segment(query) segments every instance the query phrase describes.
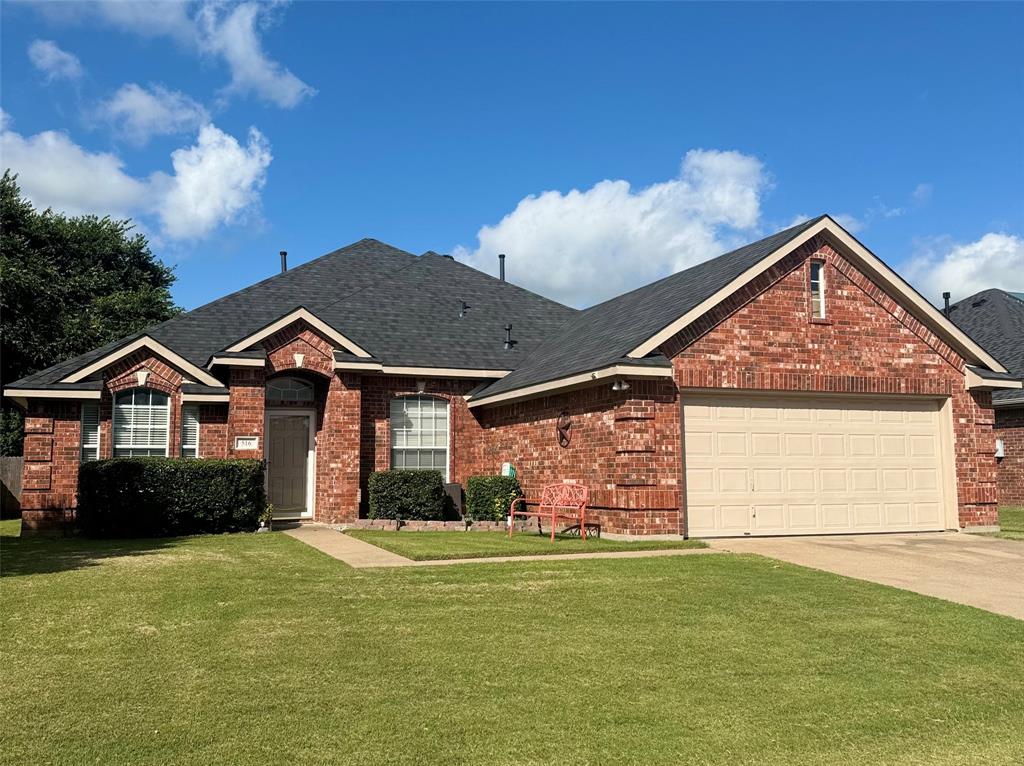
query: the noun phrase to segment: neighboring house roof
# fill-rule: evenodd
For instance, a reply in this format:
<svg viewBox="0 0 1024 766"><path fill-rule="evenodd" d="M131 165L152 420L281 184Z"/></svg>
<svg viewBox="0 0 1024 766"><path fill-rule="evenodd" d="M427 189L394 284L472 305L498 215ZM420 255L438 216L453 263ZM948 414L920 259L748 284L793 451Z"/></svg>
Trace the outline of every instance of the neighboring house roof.
<svg viewBox="0 0 1024 766"><path fill-rule="evenodd" d="M168 348L198 368L205 368L214 355L223 358L228 347L301 307L361 346L375 359L390 365L505 370L514 369L541 341L577 311L432 252L419 257L372 239L364 239L167 321L17 381L7 388L48 386L145 336ZM514 349L504 350L504 324L513 324ZM471 307L459 318L462 300Z"/></svg>
<svg viewBox="0 0 1024 766"><path fill-rule="evenodd" d="M1019 379L1024 378L1024 301L1020 294L993 288L985 290L950 305L949 318L972 337L1002 363L1013 376ZM993 400L997 403L1024 399L1020 390L993 391Z"/></svg>

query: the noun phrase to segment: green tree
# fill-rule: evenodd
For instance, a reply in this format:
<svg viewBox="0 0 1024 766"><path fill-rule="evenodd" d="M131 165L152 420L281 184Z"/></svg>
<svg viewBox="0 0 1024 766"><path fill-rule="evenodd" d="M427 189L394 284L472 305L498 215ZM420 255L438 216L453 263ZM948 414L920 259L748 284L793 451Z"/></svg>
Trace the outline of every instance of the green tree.
<svg viewBox="0 0 1024 766"><path fill-rule="evenodd" d="M0 377L3 385L176 315L181 310L173 304L169 289L175 279L172 269L156 260L144 235L133 232L133 222L89 215L69 217L48 209L39 213L21 194L16 176L7 170L0 181ZM0 454L21 454L20 413L5 407L0 427Z"/></svg>

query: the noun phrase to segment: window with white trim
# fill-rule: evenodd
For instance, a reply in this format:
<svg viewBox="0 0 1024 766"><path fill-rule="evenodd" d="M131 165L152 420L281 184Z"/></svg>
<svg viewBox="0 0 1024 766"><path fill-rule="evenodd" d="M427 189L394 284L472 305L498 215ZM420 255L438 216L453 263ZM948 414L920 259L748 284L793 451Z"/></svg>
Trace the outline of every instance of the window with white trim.
<svg viewBox="0 0 1024 766"><path fill-rule="evenodd" d="M183 405L181 413L181 457L198 458L199 436L199 407L195 405Z"/></svg>
<svg viewBox="0 0 1024 766"><path fill-rule="evenodd" d="M82 462L99 459L99 402L83 402L81 406L81 454L80 458Z"/></svg>
<svg viewBox="0 0 1024 766"><path fill-rule="evenodd" d="M266 399L273 402L314 402L314 389L312 384L304 380L293 377L278 377L266 382Z"/></svg>
<svg viewBox="0 0 1024 766"><path fill-rule="evenodd" d="M445 399L422 396L393 398L390 407L391 451L391 468L398 470L437 470L448 481L449 424L448 403Z"/></svg>
<svg viewBox="0 0 1024 766"><path fill-rule="evenodd" d="M115 396L113 411L113 457L167 456L169 440L169 398L166 394L146 388L137 388L119 393Z"/></svg>
<svg viewBox="0 0 1024 766"><path fill-rule="evenodd" d="M811 315L812 319L825 319L826 315L825 298L825 264L821 261L810 261L810 281Z"/></svg>

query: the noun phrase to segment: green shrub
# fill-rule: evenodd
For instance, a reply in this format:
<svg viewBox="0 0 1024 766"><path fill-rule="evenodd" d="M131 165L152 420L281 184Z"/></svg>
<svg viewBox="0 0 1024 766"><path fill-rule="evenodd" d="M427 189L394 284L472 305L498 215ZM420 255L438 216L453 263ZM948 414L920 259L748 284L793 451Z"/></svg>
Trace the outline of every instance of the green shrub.
<svg viewBox="0 0 1024 766"><path fill-rule="evenodd" d="M512 501L523 494L519 482L515 477L499 476L474 476L469 478L467 484L465 513L466 517L475 520L490 520L501 521L507 518Z"/></svg>
<svg viewBox="0 0 1024 766"><path fill-rule="evenodd" d="M450 501L445 493L442 475L436 471L393 470L375 472L370 475L368 484L369 494L369 519L441 520L445 517L445 507Z"/></svg>
<svg viewBox="0 0 1024 766"><path fill-rule="evenodd" d="M263 462L256 460L207 460L146 457L142 458L117 458L83 463L79 469L78 522L87 535L106 537L153 537L255 530L267 508Z"/></svg>

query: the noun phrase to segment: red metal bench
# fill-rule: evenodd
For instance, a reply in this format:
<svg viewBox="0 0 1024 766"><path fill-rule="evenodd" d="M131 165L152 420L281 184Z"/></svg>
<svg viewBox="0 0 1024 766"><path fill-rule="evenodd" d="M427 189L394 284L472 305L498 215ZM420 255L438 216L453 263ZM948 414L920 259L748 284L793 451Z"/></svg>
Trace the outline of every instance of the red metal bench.
<svg viewBox="0 0 1024 766"><path fill-rule="evenodd" d="M578 524L581 539L586 540L586 508L588 497L588 489L586 485L562 483L544 487L540 503L536 511L516 510L518 504L525 506L525 499L521 497L513 501L510 507L508 523L510 539L513 533L515 517L535 517L539 519L551 519L551 542L555 539L556 524L559 519L575 520Z"/></svg>

